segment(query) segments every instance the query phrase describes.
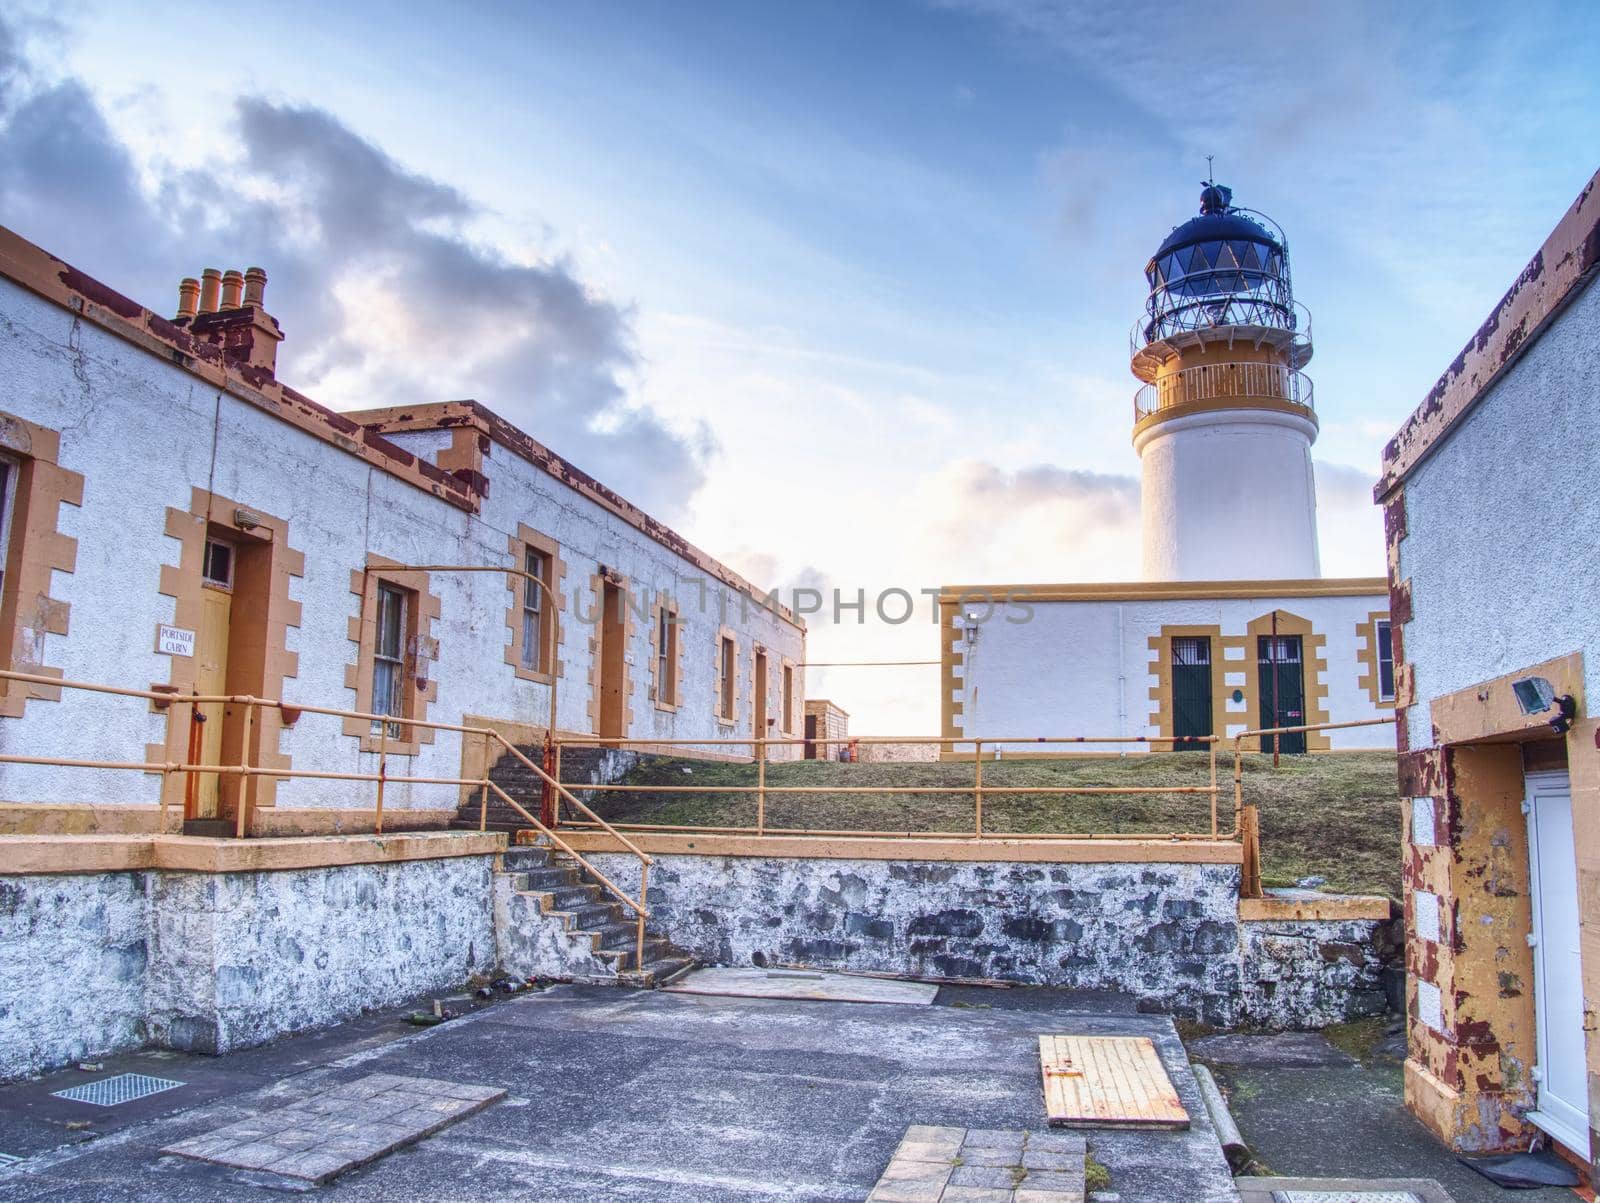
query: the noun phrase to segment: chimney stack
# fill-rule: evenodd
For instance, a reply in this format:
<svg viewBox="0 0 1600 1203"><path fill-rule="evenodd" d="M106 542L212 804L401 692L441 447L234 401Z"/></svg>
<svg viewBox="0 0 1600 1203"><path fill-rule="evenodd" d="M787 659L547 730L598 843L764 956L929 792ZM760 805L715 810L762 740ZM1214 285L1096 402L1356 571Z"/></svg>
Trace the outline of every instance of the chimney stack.
<svg viewBox="0 0 1600 1203"><path fill-rule="evenodd" d="M179 322L185 322L197 315L200 290L200 282L196 279L189 276L180 281L179 292L179 305L176 317Z"/></svg>
<svg viewBox="0 0 1600 1203"><path fill-rule="evenodd" d="M221 275L220 269L214 268L205 268L202 273L202 279L199 314L214 314L218 309Z"/></svg>
<svg viewBox="0 0 1600 1203"><path fill-rule="evenodd" d="M200 282L186 277L180 284L177 324L188 328L197 339L221 347L224 361L257 383L274 376L277 344L284 338L278 322L263 309L267 273L262 268L254 266L245 271L205 268Z"/></svg>

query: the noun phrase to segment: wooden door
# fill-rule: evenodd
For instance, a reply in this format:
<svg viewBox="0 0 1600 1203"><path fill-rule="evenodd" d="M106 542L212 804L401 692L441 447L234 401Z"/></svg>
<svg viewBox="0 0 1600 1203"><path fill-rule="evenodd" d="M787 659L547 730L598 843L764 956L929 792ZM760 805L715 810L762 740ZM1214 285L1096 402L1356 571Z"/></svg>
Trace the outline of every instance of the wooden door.
<svg viewBox="0 0 1600 1203"><path fill-rule="evenodd" d="M752 710L752 737L762 741L768 736L768 722L769 703L768 694L768 663L766 654L758 649L754 654Z"/></svg>
<svg viewBox="0 0 1600 1203"><path fill-rule="evenodd" d="M1297 635L1258 636L1258 675L1260 727L1267 728L1305 725L1303 658L1301 637ZM1306 732L1261 737L1262 752L1304 753L1306 749Z"/></svg>
<svg viewBox="0 0 1600 1203"><path fill-rule="evenodd" d="M626 698L624 686L625 654L625 604L622 586L608 581L602 585L600 644L600 699L598 735L604 738L620 738L624 736Z"/></svg>
<svg viewBox="0 0 1600 1203"><path fill-rule="evenodd" d="M202 612L196 647L196 688L201 695L220 695L227 693L227 674L232 602L231 589L208 580L201 589ZM225 715L223 703L208 703L197 707L198 715L204 718L200 746L200 763L220 764L223 745ZM213 773L199 776L196 794L197 812L193 817L203 819L219 818L219 776Z"/></svg>

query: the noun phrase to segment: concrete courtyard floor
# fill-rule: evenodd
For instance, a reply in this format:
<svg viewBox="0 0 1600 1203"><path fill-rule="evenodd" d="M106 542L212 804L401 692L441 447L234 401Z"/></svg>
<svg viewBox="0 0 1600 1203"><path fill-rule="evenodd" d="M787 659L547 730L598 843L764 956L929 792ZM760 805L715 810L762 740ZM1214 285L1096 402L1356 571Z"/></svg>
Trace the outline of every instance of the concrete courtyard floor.
<svg viewBox="0 0 1600 1203"><path fill-rule="evenodd" d="M1385 1042L1360 1059L1315 1033L1270 1035L1224 1034L1190 1041L1190 1057L1212 1067L1242 1135L1259 1161L1274 1174L1310 1178L1430 1178L1438 1182L1456 1203L1524 1203L1571 1203L1594 1196L1557 1187L1509 1192L1465 1167L1403 1107L1403 1051L1393 1042Z"/></svg>
<svg viewBox="0 0 1600 1203"><path fill-rule="evenodd" d="M862 1200L910 1124L1042 1130L1045 1125L1036 1036L1044 1031L1148 1035L1155 1040L1194 1123L1188 1132L1090 1131L1092 1152L1111 1172L1114 1199L1222 1203L1237 1197L1173 1025L1164 1017L1136 1014L1125 998L1044 990L945 990L935 1006L763 1000L565 986L513 997L434 1028L406 1028L395 1014L369 1016L337 1029L217 1058L158 1052L105 1059L101 1073L69 1072L0 1089L0 1152L26 1158L0 1175L0 1196L10 1200L281 1200L285 1183L159 1153L160 1149L367 1074L388 1073L505 1088L507 1100L316 1190L338 1200L639 1200L711 1203L739 1200ZM123 1070L183 1081L182 1087L107 1110L54 1098L50 1092Z"/></svg>

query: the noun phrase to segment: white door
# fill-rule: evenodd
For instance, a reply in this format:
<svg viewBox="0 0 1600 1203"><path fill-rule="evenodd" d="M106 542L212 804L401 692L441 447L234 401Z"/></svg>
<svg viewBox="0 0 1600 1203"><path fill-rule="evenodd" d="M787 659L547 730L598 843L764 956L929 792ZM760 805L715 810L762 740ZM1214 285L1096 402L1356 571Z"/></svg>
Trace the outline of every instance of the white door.
<svg viewBox="0 0 1600 1203"><path fill-rule="evenodd" d="M1527 1118L1579 1155L1588 1155L1588 1126L1577 881L1569 779L1566 771L1526 774L1526 805L1529 829L1537 1049L1537 1110Z"/></svg>

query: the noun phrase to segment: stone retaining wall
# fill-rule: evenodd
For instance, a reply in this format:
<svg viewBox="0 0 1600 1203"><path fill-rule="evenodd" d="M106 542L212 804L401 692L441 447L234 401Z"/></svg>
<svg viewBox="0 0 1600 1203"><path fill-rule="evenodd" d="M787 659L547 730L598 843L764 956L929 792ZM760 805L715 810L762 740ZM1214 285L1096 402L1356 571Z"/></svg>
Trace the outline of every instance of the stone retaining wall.
<svg viewBox="0 0 1600 1203"><path fill-rule="evenodd" d="M1239 869L1230 865L1175 863L1055 863L903 861L657 854L650 880L651 927L707 963L761 967L802 966L1124 991L1148 1008L1224 1026L1310 1028L1383 1010L1379 920L1241 922L1238 913ZM589 859L627 891L637 886L638 861L630 855L599 853Z"/></svg>
<svg viewBox="0 0 1600 1203"><path fill-rule="evenodd" d="M207 874L164 870L0 876L0 1081L34 1074L93 1055L155 1045L212 1053L258 1044L288 1032L324 1026L427 992L450 987L495 966L490 854L308 869Z"/></svg>

